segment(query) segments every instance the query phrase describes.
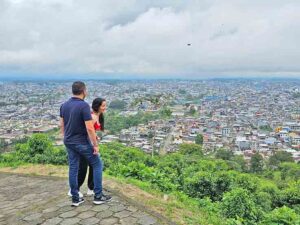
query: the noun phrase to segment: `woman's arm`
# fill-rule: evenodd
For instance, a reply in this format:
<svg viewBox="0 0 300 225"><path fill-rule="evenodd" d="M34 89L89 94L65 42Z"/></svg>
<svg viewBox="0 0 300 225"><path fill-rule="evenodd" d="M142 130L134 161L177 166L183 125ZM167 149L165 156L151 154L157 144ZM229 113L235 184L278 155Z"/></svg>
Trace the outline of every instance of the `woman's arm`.
<svg viewBox="0 0 300 225"><path fill-rule="evenodd" d="M93 124L98 123L99 123L98 120L98 116L94 114L92 114ZM97 142L98 141L100 141L100 138L97 134L96 130L95 129L96 135Z"/></svg>
<svg viewBox="0 0 300 225"><path fill-rule="evenodd" d="M94 124L98 122L97 116L94 114L92 114L93 125Z"/></svg>

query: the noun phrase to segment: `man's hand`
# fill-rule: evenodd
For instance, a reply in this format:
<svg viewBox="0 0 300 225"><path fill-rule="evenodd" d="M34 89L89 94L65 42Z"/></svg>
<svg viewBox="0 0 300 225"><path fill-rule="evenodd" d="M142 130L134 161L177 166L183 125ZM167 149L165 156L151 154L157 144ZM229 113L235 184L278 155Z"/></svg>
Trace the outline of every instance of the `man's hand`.
<svg viewBox="0 0 300 225"><path fill-rule="evenodd" d="M94 150L93 154L95 155L99 154L99 147L98 146L94 146L93 148Z"/></svg>

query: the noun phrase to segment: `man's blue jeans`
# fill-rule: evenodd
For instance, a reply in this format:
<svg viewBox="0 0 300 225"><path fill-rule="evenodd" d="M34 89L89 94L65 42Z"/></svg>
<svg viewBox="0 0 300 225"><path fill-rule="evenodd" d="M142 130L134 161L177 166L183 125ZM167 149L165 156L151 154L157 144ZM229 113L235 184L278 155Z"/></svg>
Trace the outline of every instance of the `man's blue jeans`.
<svg viewBox="0 0 300 225"><path fill-rule="evenodd" d="M73 200L77 200L79 199L78 188L78 175L80 156L84 157L88 162L90 166L92 166L93 170L94 188L94 192L96 197L102 194L102 160L101 160L99 155L94 155L93 152L94 151L92 146L87 144L88 145L66 144L67 152L68 150L69 172L69 182L71 190L71 192Z"/></svg>

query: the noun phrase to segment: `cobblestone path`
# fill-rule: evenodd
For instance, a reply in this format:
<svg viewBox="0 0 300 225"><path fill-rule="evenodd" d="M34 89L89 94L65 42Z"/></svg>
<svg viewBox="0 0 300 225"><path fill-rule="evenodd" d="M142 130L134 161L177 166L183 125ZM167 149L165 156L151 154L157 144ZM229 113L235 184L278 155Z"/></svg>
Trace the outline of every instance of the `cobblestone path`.
<svg viewBox="0 0 300 225"><path fill-rule="evenodd" d="M46 225L54 225L59 224L63 225L80 224L85 224L90 225L94 224L109 225L113 224L126 225L132 225L136 224L147 225L152 225L164 224L155 217L147 213L140 210L119 197L114 195L112 201L108 203L100 205L93 205L92 201L92 197L85 197L85 203L76 208L70 206L71 203L70 198L67 197L68 187L66 179L52 177L32 176L20 175L14 174L0 173L0 225L4 224L15 225L19 224L26 225L35 225L39 224Z"/></svg>

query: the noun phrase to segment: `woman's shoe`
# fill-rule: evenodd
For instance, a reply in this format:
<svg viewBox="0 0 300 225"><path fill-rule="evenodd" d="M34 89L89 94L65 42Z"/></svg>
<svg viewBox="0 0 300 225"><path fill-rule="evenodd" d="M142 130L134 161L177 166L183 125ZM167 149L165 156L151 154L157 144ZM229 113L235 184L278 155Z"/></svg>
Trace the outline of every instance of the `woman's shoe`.
<svg viewBox="0 0 300 225"><path fill-rule="evenodd" d="M94 191L88 188L87 192L87 196L93 196L94 195Z"/></svg>
<svg viewBox="0 0 300 225"><path fill-rule="evenodd" d="M79 196L79 198L83 198L83 194L80 192L78 192ZM68 195L70 197L72 197L71 190L69 190Z"/></svg>

